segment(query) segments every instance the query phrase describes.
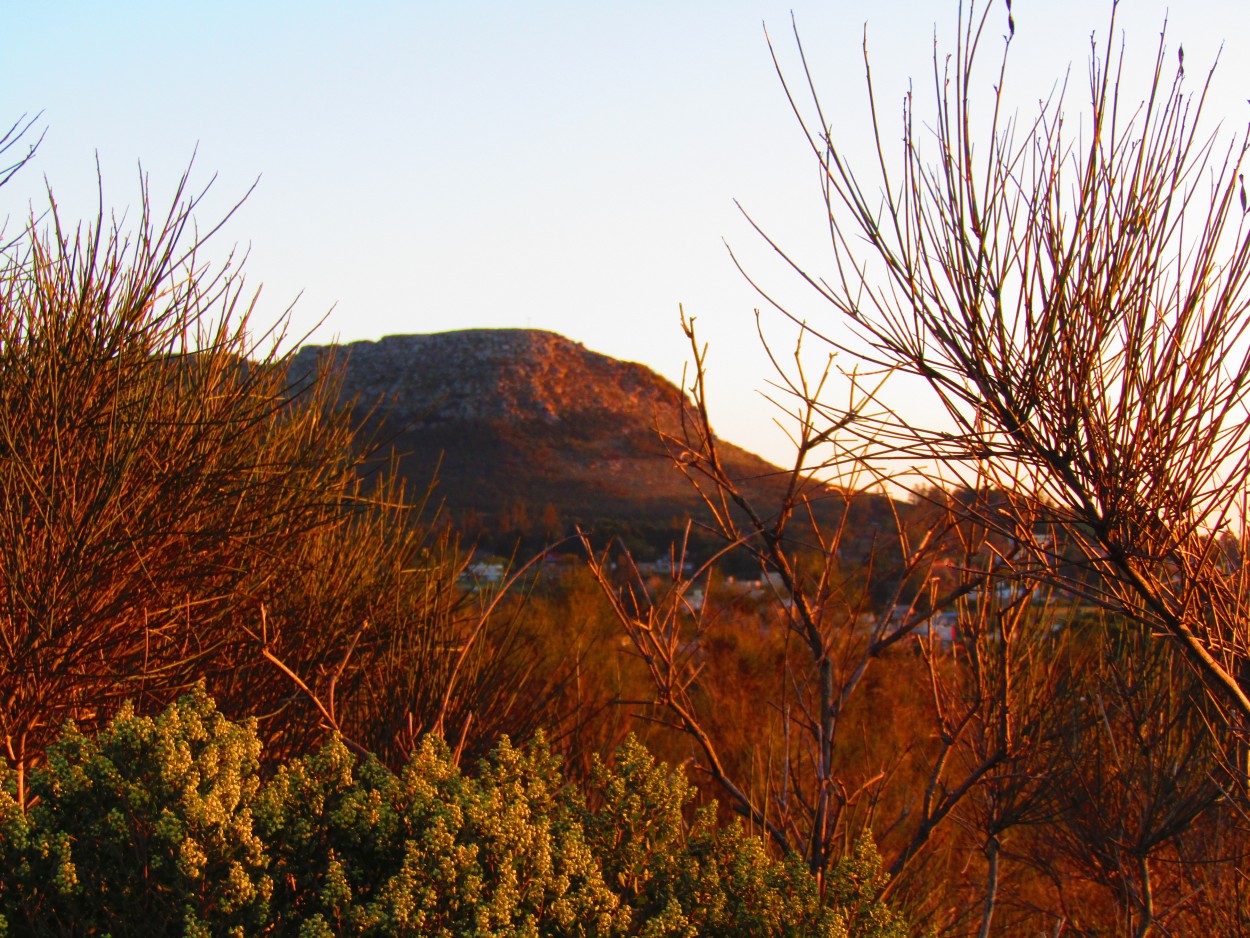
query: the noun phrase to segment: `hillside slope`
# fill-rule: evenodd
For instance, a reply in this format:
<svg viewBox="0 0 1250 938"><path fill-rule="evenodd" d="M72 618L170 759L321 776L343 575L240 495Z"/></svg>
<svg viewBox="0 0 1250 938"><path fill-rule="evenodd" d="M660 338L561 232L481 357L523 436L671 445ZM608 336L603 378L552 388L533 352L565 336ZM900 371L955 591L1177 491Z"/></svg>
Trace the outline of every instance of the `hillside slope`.
<svg viewBox="0 0 1250 938"><path fill-rule="evenodd" d="M700 510L699 499L665 448L659 432L680 435L683 397L676 387L641 364L618 361L551 332L519 329L478 329L423 335L399 335L340 346L304 346L294 359L292 378L306 374L328 355L343 368L343 393L354 400L359 415L399 452L400 470L419 492L437 472L439 497L454 518L477 515L487 524L497 524L519 504L533 514L555 511L567 530L574 524L596 525L604 521L671 528ZM724 442L721 455L731 472L761 492L778 484L777 469L758 457Z"/></svg>

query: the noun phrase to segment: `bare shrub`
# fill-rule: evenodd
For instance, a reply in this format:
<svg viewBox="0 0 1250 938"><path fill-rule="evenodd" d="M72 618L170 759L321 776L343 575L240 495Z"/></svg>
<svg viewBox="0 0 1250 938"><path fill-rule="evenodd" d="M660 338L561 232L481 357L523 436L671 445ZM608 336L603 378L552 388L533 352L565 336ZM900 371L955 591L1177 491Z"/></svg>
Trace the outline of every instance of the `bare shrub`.
<svg viewBox="0 0 1250 938"><path fill-rule="evenodd" d="M1242 174L1248 136L1225 142L1198 129L1210 75L1189 95L1182 56L1160 41L1143 101L1130 99L1121 49L1094 42L1081 131L1073 131L1066 83L1026 118L1010 112L1005 86L1013 22L998 67L982 72L983 48L1010 13L960 6L955 53L933 57L931 113L906 96L899 151L893 125L880 117L865 55L876 152L863 170L850 164L835 111L821 96L802 52L796 82L773 54L786 94L818 167L832 262L823 274L806 268L757 225L756 229L835 316L827 328L758 287L765 300L844 361L849 400L832 401L833 367L810 380L798 351L792 366L771 354L796 453L781 500L764 506L721 466L706 409L704 351L693 339L695 413L673 456L698 484L727 551L749 551L775 589L786 641L771 693L756 697L752 768L733 756L710 696L714 616L690 613L695 580L676 576L666 596L619 590L602 559L596 568L656 688L649 713L693 739L701 767L740 812L818 872L867 824L880 841L894 892L933 927L986 935L1001 929L1105 929L1141 935L1208 921L1237 928L1244 835L1230 802L1245 807L1249 713L1245 494L1250 486L1250 353L1247 281L1250 241ZM873 689L868 678L906 644L920 649L929 701L896 699L860 724L852 717ZM918 512L903 506L869 551L851 551L853 501L906 490ZM931 422L889 405L892 376L920 379L944 419ZM910 741L891 759L854 738L896 720L912 721ZM937 612L956 630L953 642L911 638ZM1187 661L1208 695L1198 706L1178 660ZM1125 641L1083 625L1107 612Z"/></svg>
<svg viewBox="0 0 1250 938"><path fill-rule="evenodd" d="M938 481L1016 492L1003 511L981 519L1025 548L1010 558L1010 573L1025 581L1049 583L1167 637L1203 677L1229 728L1244 735L1250 710L1243 674L1249 644L1246 569L1240 558L1250 466L1250 348L1247 343L1250 249L1242 171L1248 140L1206 135L1199 127L1211 74L1189 93L1181 47L1174 52L1160 38L1151 81L1140 103L1128 96L1122 54L1109 38L1092 49L1081 131L1071 117L1066 83L1024 118L1010 111L1005 99L1006 55L986 75L979 56L1004 14L979 11L961 7L956 54L933 59L933 116L922 126L911 94L904 100L901 150L893 152L894 132L873 117L878 159L864 172L850 165L807 67L796 84L777 67L821 174L832 256L829 276L797 271L839 319L826 340L864 362L922 378L949 422L928 427L877 402L871 420L846 423L841 415L813 401L823 420L863 443L863 459L925 467ZM1059 556L1039 533L1058 529L1078 557ZM846 326L859 340L839 340Z"/></svg>
<svg viewBox="0 0 1250 938"><path fill-rule="evenodd" d="M138 216L130 223L104 215L74 227L63 219L54 201L10 243L0 262L0 735L20 781L66 718L89 730L127 698L144 711L163 706L202 678L231 715L255 715L275 758L299 752L329 729L399 765L424 732L441 731L468 752L485 751L502 731L524 736L536 725L547 700L516 650L515 628L456 583L467 561L451 534L432 525L422 506L392 482L362 482L372 443L358 435L330 364L309 375L291 376L289 356L281 352L283 322L257 335L250 326L255 301L233 256L214 266L203 254L220 225L203 232L192 219L201 199L184 175L167 211L157 212L143 182Z"/></svg>

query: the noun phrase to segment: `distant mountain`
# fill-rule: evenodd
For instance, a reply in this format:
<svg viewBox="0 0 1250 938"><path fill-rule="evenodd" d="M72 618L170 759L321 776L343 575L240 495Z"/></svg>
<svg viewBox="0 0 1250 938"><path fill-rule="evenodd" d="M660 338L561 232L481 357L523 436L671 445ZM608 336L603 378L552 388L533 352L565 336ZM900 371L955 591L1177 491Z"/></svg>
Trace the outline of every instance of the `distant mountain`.
<svg viewBox="0 0 1250 938"><path fill-rule="evenodd" d="M549 331L513 329L477 329L424 335L400 335L339 346L304 346L296 355L291 374L296 378L311 371L322 357L330 354L343 366L343 394L356 400L357 412L400 453L400 470L419 492L437 472L439 497L454 519L477 518L485 527L519 525L525 515L535 527L557 515L565 531L573 525L617 524L672 529L693 513L703 516L700 501L661 440L661 432L680 436L682 407L690 405L675 386L642 365L613 359ZM738 447L721 442L721 455L729 471L761 494L781 483L776 467Z"/></svg>

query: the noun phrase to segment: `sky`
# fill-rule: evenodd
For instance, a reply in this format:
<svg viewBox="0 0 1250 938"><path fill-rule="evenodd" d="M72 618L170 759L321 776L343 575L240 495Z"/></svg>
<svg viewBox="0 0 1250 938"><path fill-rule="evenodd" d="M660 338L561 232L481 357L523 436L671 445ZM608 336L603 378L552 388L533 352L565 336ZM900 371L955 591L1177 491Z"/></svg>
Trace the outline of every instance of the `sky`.
<svg viewBox="0 0 1250 938"><path fill-rule="evenodd" d="M320 344L462 328L513 327L552 329L612 357L642 362L676 383L691 360L678 312L696 317L699 339L708 345L708 386L713 422L719 435L783 464L793 455L766 395L774 375L756 323L783 360L792 350L794 331L750 286L728 253L803 320L838 336L837 318L787 270L747 222L742 209L814 272L829 262L818 177L775 73L764 32L771 36L788 76L797 76L792 16L836 133L854 157L869 158L862 49L866 35L880 110L892 120L910 80L926 89L934 47L953 47L957 3L915 0L583 2L302 2L93 3L46 0L7 8L0 40L0 123L30 116L45 135L33 163L0 192L0 218L22 219L54 192L64 218L95 214L98 161L106 209L134 211L141 167L159 203L192 160L192 187L212 186L196 217L207 228L257 184L210 248L210 257L246 249L248 282L262 289L254 322L268 325L291 307L289 333ZM1127 44L1130 78L1151 62L1166 17L1169 48L1184 44L1187 73L1200 74L1221 54L1207 116L1230 131L1245 131L1250 114L1250 11L1244 3L1192 0L1177 10L1155 0L1122 0L1116 32ZM1008 74L1009 100L1025 111L1067 73L1084 78L1092 35L1105 36L1111 5L1078 0L1014 0L1015 37ZM1006 33L1006 5L998 0L990 14ZM991 34L985 60L996 61L1003 40Z"/></svg>

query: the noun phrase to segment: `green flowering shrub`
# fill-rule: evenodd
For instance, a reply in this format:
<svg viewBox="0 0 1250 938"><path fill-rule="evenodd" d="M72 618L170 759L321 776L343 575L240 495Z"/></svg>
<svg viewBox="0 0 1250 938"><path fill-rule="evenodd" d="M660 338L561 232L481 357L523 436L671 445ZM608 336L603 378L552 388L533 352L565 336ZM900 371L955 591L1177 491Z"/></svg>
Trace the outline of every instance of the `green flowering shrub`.
<svg viewBox="0 0 1250 938"><path fill-rule="evenodd" d="M284 766L263 786L258 776L260 747L253 725L227 722L200 687L155 718L138 717L128 706L93 740L69 725L30 780L31 803L23 811L12 770L0 763L0 934L391 936L556 936L560 938L693 936L846 936L892 938L906 933L903 921L874 897L883 884L879 860L868 840L833 871L823 902L805 867L768 856L763 843L736 824L721 828L707 809L688 821L692 787L631 739L618 751L615 767L596 764L588 801L562 779L557 760L540 737L523 749L503 740L473 774L462 772L442 740L427 738L398 775L374 759L358 759L338 740Z"/></svg>
<svg viewBox="0 0 1250 938"><path fill-rule="evenodd" d="M838 867L831 878L830 892L836 891L844 902L821 903L814 878L795 857L782 862L768 857L761 839L748 835L738 823L718 828L711 807L698 812L692 824L686 825L684 810L694 793L685 776L660 764L631 736L618 752L614 769L597 760L592 775L592 789L602 807L584 816L588 837L602 862L605 879L634 915L630 933L647 938L706 935L735 936L858 936L862 938L893 938L906 933L904 919L874 898L883 881L879 858L865 856L866 866Z"/></svg>
<svg viewBox="0 0 1250 938"><path fill-rule="evenodd" d="M827 877L826 904L838 910L838 914L846 923L848 934L873 938L906 938L909 932L906 921L901 915L876 898L888 883L888 876L884 873L880 856L871 838L865 834L858 839L851 854L840 859L832 867Z"/></svg>
<svg viewBox="0 0 1250 938"><path fill-rule="evenodd" d="M18 793L16 775L5 760L0 759L0 872L0 932L0 936L10 935L9 914L18 904L20 894L17 885L29 879L28 860L30 830L28 821L17 800Z"/></svg>
<svg viewBox="0 0 1250 938"><path fill-rule="evenodd" d="M3 806L6 862L3 911L14 930L28 925L34 932L169 935L252 934L269 921L266 848L253 829L250 806L258 788L260 746L252 726L227 722L201 688L176 702L155 719L138 716L126 705L94 740L83 735L71 723L47 752L47 764L30 776L34 807L19 821L10 795Z"/></svg>
<svg viewBox="0 0 1250 938"><path fill-rule="evenodd" d="M256 815L270 845L276 883L275 911L306 935L532 935L585 936L619 934L618 898L605 884L552 756L541 742L522 752L503 740L473 779L458 771L442 741L428 737L398 777L372 760L357 763L343 745L332 741L320 753L285 766L257 800Z"/></svg>

